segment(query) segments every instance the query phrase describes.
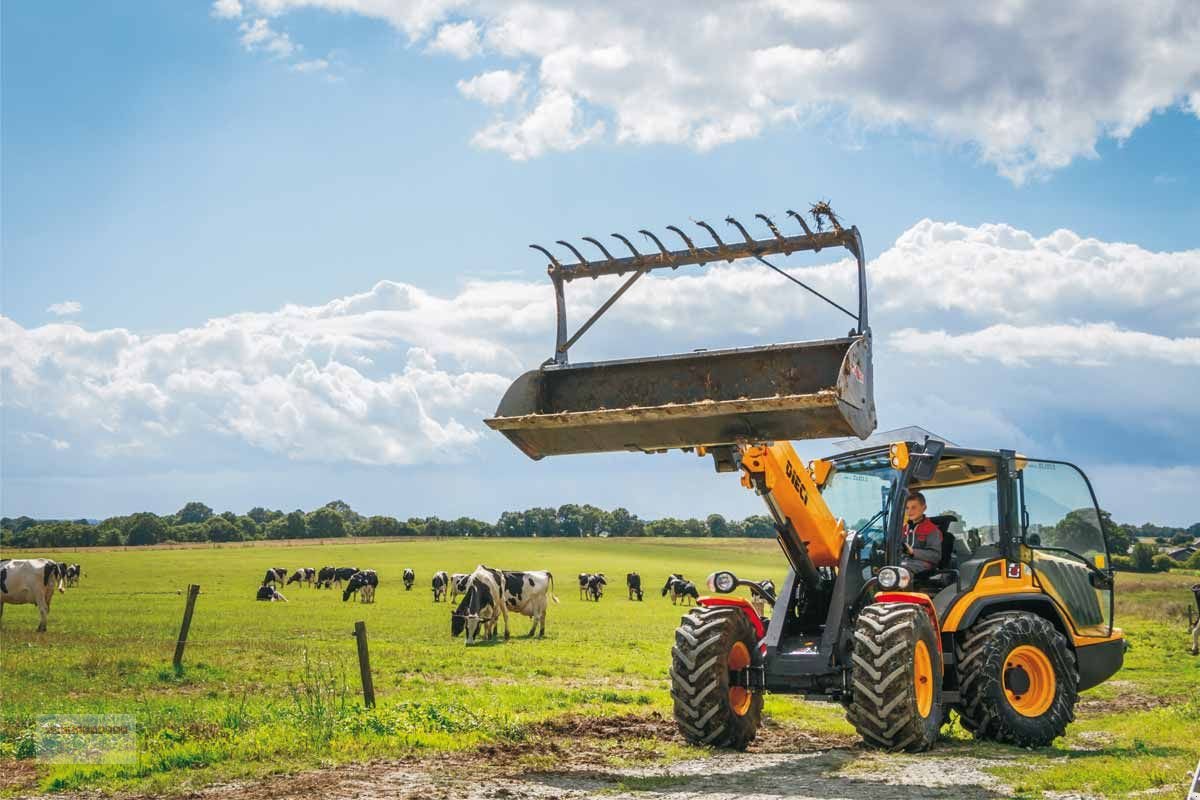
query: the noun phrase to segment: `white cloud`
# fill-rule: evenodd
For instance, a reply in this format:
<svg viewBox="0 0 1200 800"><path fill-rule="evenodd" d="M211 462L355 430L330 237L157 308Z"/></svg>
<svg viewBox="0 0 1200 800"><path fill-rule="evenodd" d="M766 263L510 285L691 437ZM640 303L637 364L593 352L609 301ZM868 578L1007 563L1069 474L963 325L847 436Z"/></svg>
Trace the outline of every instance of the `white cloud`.
<svg viewBox="0 0 1200 800"><path fill-rule="evenodd" d="M1172 107L1200 115L1200 7L1189 0L1158 0L1099 8L1084 0L1046 5L1020 3L943 5L929 8L835 0L815 5L772 0L702 5L676 0L648 3L630 0L584 5L565 0L247 0L268 16L313 7L383 19L415 40L465 56L478 47L501 58L538 62L536 93L611 120L608 129L618 142L684 144L701 150L756 136L772 125L820 122L834 114L859 129L908 130L953 144L970 144L982 158L1017 183L1096 154L1100 140L1125 140L1156 112ZM527 159L557 147L528 147L512 138L546 110L539 103L481 131L476 142Z"/></svg>
<svg viewBox="0 0 1200 800"><path fill-rule="evenodd" d="M525 78L525 73L506 70L496 70L479 74L469 79L459 81L457 87L463 96L491 106L501 105L510 101L519 93Z"/></svg>
<svg viewBox="0 0 1200 800"><path fill-rule="evenodd" d="M55 451L64 451L70 449L70 443L66 441L52 438L44 434L37 432L22 432L17 434L17 438L27 444L39 445L47 447Z"/></svg>
<svg viewBox="0 0 1200 800"><path fill-rule="evenodd" d="M324 72L328 70L330 66L329 60L323 58L319 58L300 62L293 64L290 69L297 72L306 73L313 73Z"/></svg>
<svg viewBox="0 0 1200 800"><path fill-rule="evenodd" d="M80 313L82 309L82 305L77 301L62 301L64 302L55 303L47 307L46 311L58 316L67 316Z"/></svg>
<svg viewBox="0 0 1200 800"><path fill-rule="evenodd" d="M243 11L243 8L239 0L214 0L212 7L212 16L224 19L232 19L240 17Z"/></svg>
<svg viewBox="0 0 1200 800"><path fill-rule="evenodd" d="M27 328L0 316L0 375L9 427L70 443L75 459L159 459L168 465L214 450L220 463L234 447L296 460L382 464L428 463L466 457L488 434L481 424L513 377L549 356L555 319L549 282L479 280L445 297L390 280L326 304L231 315L178 331L144 335L122 329L92 330L65 322ZM1158 442L1184 442L1194 454L1200 411L1195 402L1200 354L1196 317L1200 304L1200 252L1154 253L1133 245L1088 240L1065 230L1040 238L1006 225L966 226L922 220L869 265L881 426L919 424L971 444L1005 443L1044 453L1066 420L1099 419ZM841 335L847 324L837 313L761 265L735 263L643 277L571 353L578 360ZM780 258L778 262L839 301L852 297L855 274L847 260L812 267ZM568 286L569 320L577 326L620 279L574 281ZM1066 443L1086 447L1093 437Z"/></svg>
<svg viewBox="0 0 1200 800"><path fill-rule="evenodd" d="M565 91L549 90L541 94L530 111L519 119L495 121L474 135L471 142L483 149L493 149L504 153L514 160L525 160L537 157L547 152L572 150L598 138L603 134L605 127L602 121L589 122L576 99Z"/></svg>
<svg viewBox="0 0 1200 800"><path fill-rule="evenodd" d="M429 43L427 51L437 53L445 53L464 60L480 54L482 51L479 26L472 19L459 23L449 23L439 26L435 35Z"/></svg>
<svg viewBox="0 0 1200 800"><path fill-rule="evenodd" d="M241 23L239 27L241 44L248 52L263 51L276 58L288 58L297 52L298 46L292 42L288 34L274 30L266 18L258 18L254 20Z"/></svg>

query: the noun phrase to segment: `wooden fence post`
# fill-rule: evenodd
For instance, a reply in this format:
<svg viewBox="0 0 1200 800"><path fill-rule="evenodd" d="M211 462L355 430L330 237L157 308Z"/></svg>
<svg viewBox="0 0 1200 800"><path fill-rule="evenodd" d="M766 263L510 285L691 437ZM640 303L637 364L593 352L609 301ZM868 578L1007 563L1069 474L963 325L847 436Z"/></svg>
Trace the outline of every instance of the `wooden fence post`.
<svg viewBox="0 0 1200 800"><path fill-rule="evenodd" d="M196 599L200 590L200 585L189 585L184 614L173 660L174 669L179 672L182 668L182 661L192 618Z"/></svg>
<svg viewBox="0 0 1200 800"><path fill-rule="evenodd" d="M375 706L375 699L370 666L365 622L359 620L355 625L354 635L357 645L357 650L364 703L366 707L371 708Z"/></svg>

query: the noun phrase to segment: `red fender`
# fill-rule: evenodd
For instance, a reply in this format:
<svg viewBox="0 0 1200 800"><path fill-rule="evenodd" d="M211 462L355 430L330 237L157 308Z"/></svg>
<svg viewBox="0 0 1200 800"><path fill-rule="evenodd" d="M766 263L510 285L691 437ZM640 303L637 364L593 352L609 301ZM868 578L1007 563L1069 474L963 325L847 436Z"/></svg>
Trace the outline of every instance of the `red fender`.
<svg viewBox="0 0 1200 800"><path fill-rule="evenodd" d="M766 630L762 620L750 602L744 598L723 596L704 596L697 600L698 605L705 607L734 607L741 608L748 617L756 632L757 637L760 641L765 635Z"/></svg>
<svg viewBox="0 0 1200 800"><path fill-rule="evenodd" d="M925 610L930 619L937 639L939 654L942 650L941 632L935 609L930 598L923 593L893 591L889 592L881 592L875 595L874 603L906 603L919 605Z"/></svg>

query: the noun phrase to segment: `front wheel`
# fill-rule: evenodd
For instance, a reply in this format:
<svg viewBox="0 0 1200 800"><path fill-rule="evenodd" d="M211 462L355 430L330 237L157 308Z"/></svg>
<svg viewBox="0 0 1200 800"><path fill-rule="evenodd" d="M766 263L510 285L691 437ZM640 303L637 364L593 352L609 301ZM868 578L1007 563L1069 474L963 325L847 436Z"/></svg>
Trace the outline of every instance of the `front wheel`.
<svg viewBox="0 0 1200 800"><path fill-rule="evenodd" d="M868 745L891 750L922 751L932 746L939 736L942 714L942 664L937 635L928 614L919 605L904 603L867 605L861 612L855 625L851 699L847 706L847 718Z"/></svg>
<svg viewBox="0 0 1200 800"><path fill-rule="evenodd" d="M672 650L671 687L676 723L688 743L744 750L754 738L761 721L763 698L761 693L752 692L737 683L743 669L760 663L756 631L741 609L725 607L699 607L684 617L676 631L675 644Z"/></svg>

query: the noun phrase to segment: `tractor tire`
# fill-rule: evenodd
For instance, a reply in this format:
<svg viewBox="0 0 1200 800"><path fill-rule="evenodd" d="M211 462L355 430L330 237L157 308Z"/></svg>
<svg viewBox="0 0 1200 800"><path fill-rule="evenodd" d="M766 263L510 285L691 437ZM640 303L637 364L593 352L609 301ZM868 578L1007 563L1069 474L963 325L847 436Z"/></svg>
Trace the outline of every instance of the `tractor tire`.
<svg viewBox="0 0 1200 800"><path fill-rule="evenodd" d="M988 739L1024 747L1044 747L1063 734L1074 719L1074 706L1078 696L1078 676L1075 657L1065 636L1046 619L1027 612L1005 612L982 618L960 635L957 643L960 692L959 716L964 728L980 739Z"/></svg>
<svg viewBox="0 0 1200 800"><path fill-rule="evenodd" d="M761 693L752 693L731 684L733 674L747 666L761 662L755 629L742 609L727 607L698 607L682 618L675 637L670 674L675 719L683 736L689 743L744 751L754 738L761 721L763 698Z"/></svg>
<svg viewBox="0 0 1200 800"><path fill-rule="evenodd" d="M847 705L847 718L867 745L893 751L922 751L932 746L939 736L942 718L942 663L936 631L926 611L918 605L905 602L867 605L859 615L855 628L851 676L851 699Z"/></svg>

